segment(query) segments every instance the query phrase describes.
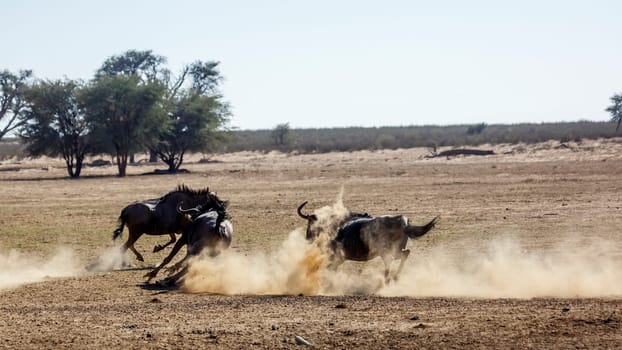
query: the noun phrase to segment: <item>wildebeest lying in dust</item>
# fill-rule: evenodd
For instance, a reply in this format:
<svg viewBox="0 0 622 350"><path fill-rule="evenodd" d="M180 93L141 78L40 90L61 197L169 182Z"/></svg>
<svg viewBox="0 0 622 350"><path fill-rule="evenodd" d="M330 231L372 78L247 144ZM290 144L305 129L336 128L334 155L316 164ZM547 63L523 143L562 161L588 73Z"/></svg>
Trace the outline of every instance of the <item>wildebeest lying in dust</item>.
<svg viewBox="0 0 622 350"><path fill-rule="evenodd" d="M176 245L187 243L187 255L170 269L174 271L181 268L179 272L160 281L159 284L167 286L171 286L177 283L180 279L184 277L188 270L188 260L201 254L206 254L211 257L218 255L223 250L227 249L231 244L233 232L233 228L226 211L227 202L218 201L216 208L205 211L203 207L199 206L194 208L186 209L182 209L182 202L178 207L178 212L184 215L187 215L187 219L191 222L182 234L182 236ZM149 280L155 277L160 269L171 261L168 256L156 269L145 275Z"/></svg>
<svg viewBox="0 0 622 350"><path fill-rule="evenodd" d="M127 241L122 245L122 252L125 252L128 248L136 255L136 259L140 261L144 261L142 255L135 249L134 244L142 234L155 235L170 234L170 241L163 245L155 245L153 252L157 252L169 245L176 242L175 234L182 231L184 215L177 212L177 207L182 201L188 205L195 207L200 205L208 208L212 203L212 198L208 188L197 190L191 189L184 185L179 185L175 190L170 192L162 197L157 199L150 199L130 204L125 207L121 212L119 218L120 226L114 231L113 240L122 235L123 228L127 225L129 233Z"/></svg>
<svg viewBox="0 0 622 350"><path fill-rule="evenodd" d="M328 247L331 255L330 268L335 269L346 260L359 261L368 261L378 256L382 258L385 266L385 280L390 280L390 265L393 259L400 259L400 264L393 278L396 279L403 268L404 264L411 250L405 249L409 238L414 239L420 238L432 229L436 224L438 216L423 226L410 225L408 218L402 215L373 217L367 214L357 214L349 213L330 225L337 227L335 236L330 240ZM308 240L313 240L319 235L317 226L312 225L319 219L314 214L306 215L301 210L307 202L298 207L298 214L308 221L306 236Z"/></svg>

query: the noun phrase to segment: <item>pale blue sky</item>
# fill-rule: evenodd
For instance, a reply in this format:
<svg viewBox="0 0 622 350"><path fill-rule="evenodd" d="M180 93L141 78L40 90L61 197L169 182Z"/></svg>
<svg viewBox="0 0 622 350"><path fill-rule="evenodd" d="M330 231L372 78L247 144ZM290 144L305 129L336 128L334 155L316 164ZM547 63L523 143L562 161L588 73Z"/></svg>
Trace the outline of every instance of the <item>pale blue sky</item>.
<svg viewBox="0 0 622 350"><path fill-rule="evenodd" d="M447 124L545 122L610 119L605 111L610 96L622 90L622 1L323 1L199 1L59 0L55 1L3 0L0 9L1 36L0 69L32 69L38 78L60 78L89 79L106 58L130 49L151 50L168 58L170 68L176 72L183 64L198 60L219 60L224 80L222 91L233 107L232 126L244 129L269 129L280 123L289 122L292 127L377 126Z"/></svg>

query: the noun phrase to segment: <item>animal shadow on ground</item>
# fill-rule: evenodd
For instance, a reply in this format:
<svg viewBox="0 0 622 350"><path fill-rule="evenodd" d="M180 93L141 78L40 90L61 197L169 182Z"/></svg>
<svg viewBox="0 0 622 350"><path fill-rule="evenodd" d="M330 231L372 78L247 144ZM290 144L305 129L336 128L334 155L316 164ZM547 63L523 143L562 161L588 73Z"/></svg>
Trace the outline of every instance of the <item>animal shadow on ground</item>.
<svg viewBox="0 0 622 350"><path fill-rule="evenodd" d="M136 266L126 265L119 267L113 267L107 266L104 262L96 260L84 266L84 269L89 272L117 272L132 271L149 270L153 269L153 266Z"/></svg>
<svg viewBox="0 0 622 350"><path fill-rule="evenodd" d="M151 291L157 291L161 293L155 293L158 294L166 293L174 291L179 291L179 286L175 285L176 284L171 285L167 285L162 283L154 282L155 283L146 282L142 282L144 283L137 284L137 286L144 290Z"/></svg>

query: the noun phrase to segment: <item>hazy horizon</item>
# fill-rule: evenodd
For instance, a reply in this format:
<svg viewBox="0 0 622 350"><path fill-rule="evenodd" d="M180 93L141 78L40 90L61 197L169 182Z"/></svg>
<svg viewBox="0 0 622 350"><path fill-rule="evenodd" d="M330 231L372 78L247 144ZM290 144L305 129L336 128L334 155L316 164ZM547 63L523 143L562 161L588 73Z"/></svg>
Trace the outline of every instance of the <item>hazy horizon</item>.
<svg viewBox="0 0 622 350"><path fill-rule="evenodd" d="M583 120L532 122L500 123L496 123L490 124L483 122L452 124L447 124L397 125L362 126L353 125L347 126L343 126L295 127L290 126L290 130L320 130L361 128L365 129L398 128L436 128L467 127L482 123L485 123L487 127L501 126L538 125L558 124L581 123L611 123L612 127L612 130L615 130L616 122L611 121L609 118L604 120ZM261 131L272 131L278 125L276 125L264 128L254 128L254 129L234 127L230 128L234 131L248 132ZM5 141L9 139L18 137L14 130L6 135L1 141Z"/></svg>

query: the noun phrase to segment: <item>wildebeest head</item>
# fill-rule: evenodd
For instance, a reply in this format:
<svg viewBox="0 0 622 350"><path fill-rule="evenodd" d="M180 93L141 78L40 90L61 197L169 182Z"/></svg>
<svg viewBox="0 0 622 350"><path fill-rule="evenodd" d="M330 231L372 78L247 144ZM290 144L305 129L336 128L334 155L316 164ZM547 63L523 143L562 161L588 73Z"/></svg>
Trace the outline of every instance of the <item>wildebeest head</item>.
<svg viewBox="0 0 622 350"><path fill-rule="evenodd" d="M311 240L315 238L319 233L320 232L312 232L312 226L318 219L317 215L313 214L304 214L302 211L303 207L309 202L305 201L297 208L297 212L299 216L307 221L306 238L307 240Z"/></svg>
<svg viewBox="0 0 622 350"><path fill-rule="evenodd" d="M182 200L177 206L177 213L189 216L191 220L192 219L199 215L212 210L216 212L224 218L228 218L226 211L229 202L221 200L214 192L207 192L205 201L201 204L196 205L192 207L185 208L185 204Z"/></svg>
<svg viewBox="0 0 622 350"><path fill-rule="evenodd" d="M227 215L226 211L228 206L228 201L224 201L219 198L218 197L215 192L210 192L209 194L211 206L212 209L219 213L219 215Z"/></svg>
<svg viewBox="0 0 622 350"><path fill-rule="evenodd" d="M311 241L317 238L320 234L325 232L330 236L334 236L341 225L357 218L372 218L368 213L352 213L346 210L339 210L332 212L326 217L319 218L315 213L310 214L306 214L302 212L304 206L309 202L305 201L298 207L297 212L300 217L307 220L306 239Z"/></svg>

